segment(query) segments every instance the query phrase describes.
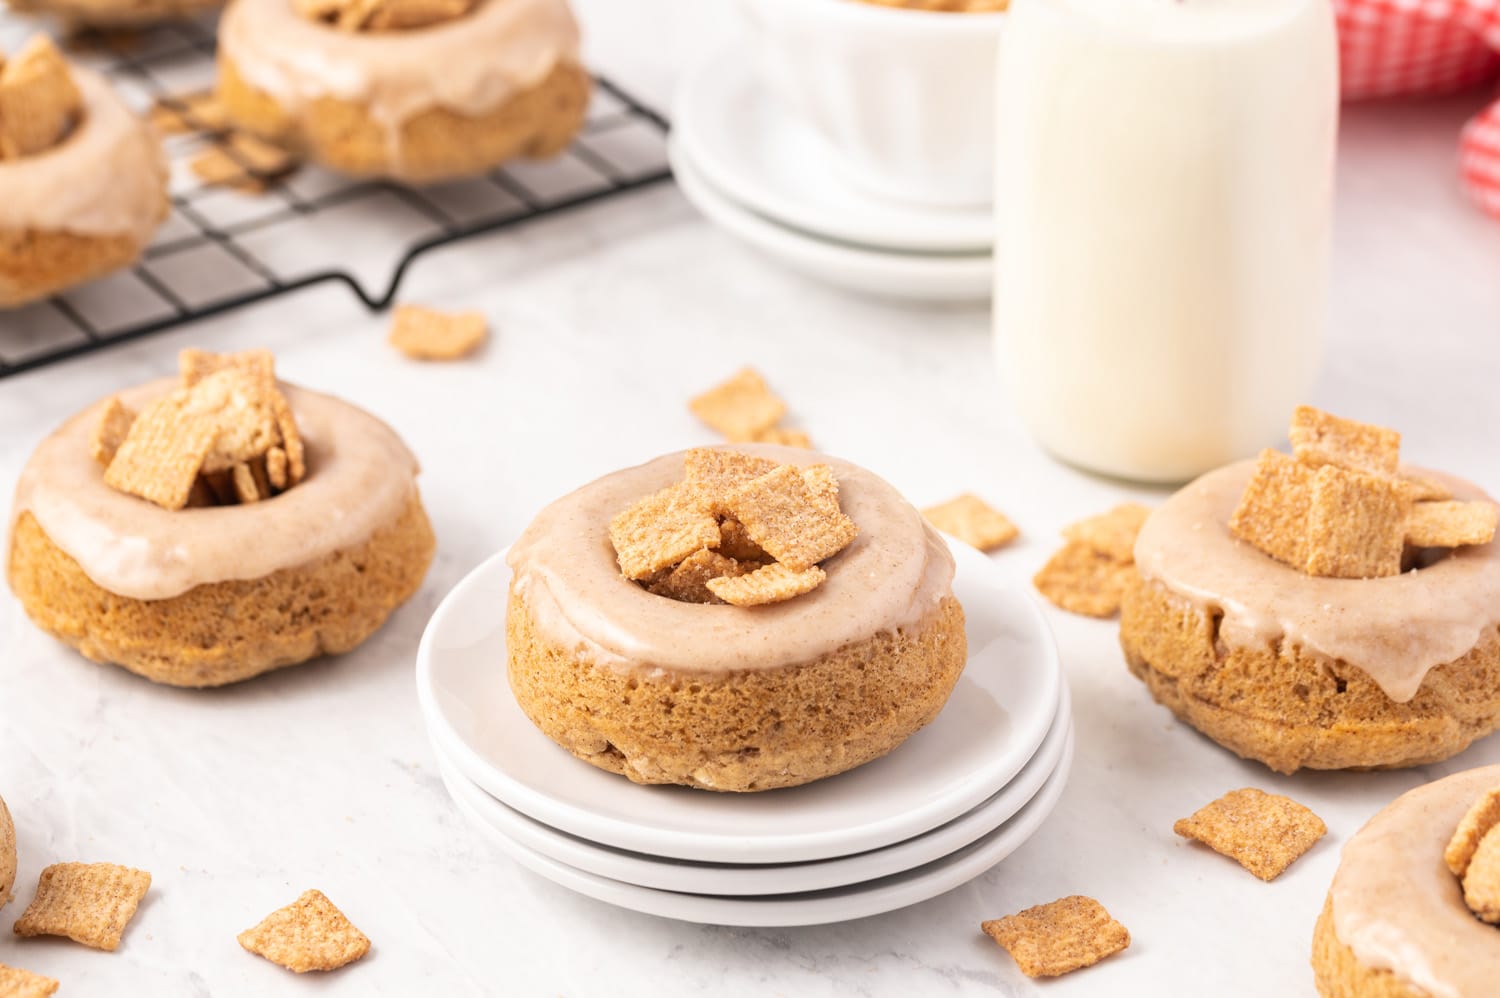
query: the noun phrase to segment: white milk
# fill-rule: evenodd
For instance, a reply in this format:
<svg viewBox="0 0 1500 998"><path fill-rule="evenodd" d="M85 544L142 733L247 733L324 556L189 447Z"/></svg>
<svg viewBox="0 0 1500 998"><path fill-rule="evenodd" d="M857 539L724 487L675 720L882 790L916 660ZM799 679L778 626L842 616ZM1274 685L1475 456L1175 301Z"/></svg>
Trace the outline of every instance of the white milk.
<svg viewBox="0 0 1500 998"><path fill-rule="evenodd" d="M1319 360L1325 313L1337 97L1337 56L1333 15L1328 0L1014 0L1002 46L998 78L997 271L995 326L1001 371L1031 431L1059 458L1097 471L1142 480L1179 482L1280 440L1294 405L1307 400Z"/></svg>

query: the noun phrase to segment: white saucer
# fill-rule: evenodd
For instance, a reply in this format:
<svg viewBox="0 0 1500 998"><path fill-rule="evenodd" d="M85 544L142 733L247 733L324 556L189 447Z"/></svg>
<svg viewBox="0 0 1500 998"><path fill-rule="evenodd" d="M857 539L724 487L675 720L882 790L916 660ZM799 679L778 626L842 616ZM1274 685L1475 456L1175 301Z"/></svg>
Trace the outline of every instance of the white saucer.
<svg viewBox="0 0 1500 998"><path fill-rule="evenodd" d="M846 887L813 892L752 897L725 897L654 890L591 874L549 858L518 843L488 824L457 796L458 807L513 860L542 877L597 900L644 913L697 923L749 927L778 927L822 924L866 917L906 907L959 887L990 869L1021 846L1041 826L1055 806L1065 786L1073 757L1074 739L1070 727L1059 764L1037 795L1011 819L984 837L942 859L899 874Z"/></svg>
<svg viewBox="0 0 1500 998"><path fill-rule="evenodd" d="M504 805L461 775L440 749L437 753L444 782L454 798L461 798L469 815L525 848L584 872L643 887L691 894L751 896L815 891L852 885L900 873L947 856L997 829L1030 801L1056 769L1073 726L1067 687L1063 684L1057 717L1043 744L1021 772L996 795L965 814L936 829L896 845L856 855L808 863L775 865L708 864L668 859L610 848L553 829Z"/></svg>
<svg viewBox="0 0 1500 998"><path fill-rule="evenodd" d="M682 787L639 786L574 758L537 730L513 699L506 675L504 616L510 572L501 552L481 565L455 587L432 616L418 650L417 695L431 736L463 775L509 806L552 827L604 845L657 856L721 863L789 863L824 859L878 849L927 832L967 812L999 791L1025 766L1051 726L1059 704L1060 668L1054 641L1034 600L975 550L955 544L955 593L966 609L970 656L964 673L940 716L887 756L847 773L804 786L751 794L719 794Z"/></svg>
<svg viewBox="0 0 1500 998"><path fill-rule="evenodd" d="M872 249L816 237L778 223L741 205L706 181L685 146L674 138L669 143L669 157L677 183L686 198L714 223L755 248L805 276L854 292L917 301L981 301L992 295L993 259L989 254L953 255L910 253Z"/></svg>
<svg viewBox="0 0 1500 998"><path fill-rule="evenodd" d="M686 76L678 89L673 118L673 136L703 178L734 201L777 222L816 237L898 252L990 254L995 240L994 216L988 206L972 209L936 208L885 200L863 192L838 170L837 151L813 128L780 103L759 84L749 49L741 44L715 54Z"/></svg>

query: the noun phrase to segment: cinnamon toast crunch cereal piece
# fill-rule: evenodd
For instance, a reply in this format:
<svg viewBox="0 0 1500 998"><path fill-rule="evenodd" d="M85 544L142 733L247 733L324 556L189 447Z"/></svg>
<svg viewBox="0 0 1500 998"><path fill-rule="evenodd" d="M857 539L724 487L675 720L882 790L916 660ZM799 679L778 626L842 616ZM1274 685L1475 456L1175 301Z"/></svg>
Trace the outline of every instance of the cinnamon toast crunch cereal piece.
<svg viewBox="0 0 1500 998"><path fill-rule="evenodd" d="M1444 483L1431 477L1409 472L1405 472L1400 475L1401 480L1409 485L1413 502L1438 501L1444 501L1453 499L1452 490Z"/></svg>
<svg viewBox="0 0 1500 998"><path fill-rule="evenodd" d="M785 601L812 591L826 579L826 573L815 564L799 571L780 563L773 563L735 577L722 577L709 580L706 584L711 593L726 603L742 607L748 607Z"/></svg>
<svg viewBox="0 0 1500 998"><path fill-rule="evenodd" d="M1261 452L1252 476L1229 522L1230 533L1238 539L1250 544L1269 556L1300 569L1306 565L1308 554L1307 523L1312 501L1312 468L1274 450L1266 449Z"/></svg>
<svg viewBox="0 0 1500 998"><path fill-rule="evenodd" d="M772 560L771 556L752 539L742 523L731 518L726 518L720 522L720 543L717 551L726 557L745 562L767 563Z"/></svg>
<svg viewBox="0 0 1500 998"><path fill-rule="evenodd" d="M269 350L261 349L243 351L231 354L220 354L193 348L185 348L178 353L179 374L183 387L191 388L207 377L225 370L240 370L272 383L275 377L274 356Z"/></svg>
<svg viewBox="0 0 1500 998"><path fill-rule="evenodd" d="M308 890L292 903L272 913L254 927L241 933L236 939L244 949L299 974L311 971L332 971L362 958L370 948L370 940L320 891Z"/></svg>
<svg viewBox="0 0 1500 998"><path fill-rule="evenodd" d="M1137 503L1124 503L1105 513L1076 522L1064 528L1062 534L1065 539L1086 544L1095 550L1118 562L1133 563L1135 540L1150 513L1149 508Z"/></svg>
<svg viewBox="0 0 1500 998"><path fill-rule="evenodd" d="M416 305L401 305L396 308L387 341L405 356L414 360L443 361L460 359L474 352L487 339L488 327L484 315L478 312L448 313Z"/></svg>
<svg viewBox="0 0 1500 998"><path fill-rule="evenodd" d="M1406 542L1419 547L1453 547L1488 544L1494 539L1500 514L1500 508L1489 502L1477 501L1435 501L1415 503L1412 507L1406 535Z"/></svg>
<svg viewBox="0 0 1500 998"><path fill-rule="evenodd" d="M922 510L922 516L937 529L958 538L965 543L981 551L989 552L1009 544L1019 535L1019 530L1009 518L971 493L965 493L947 502Z"/></svg>
<svg viewBox="0 0 1500 998"><path fill-rule="evenodd" d="M256 180L244 164L235 159L224 149L216 145L205 149L189 162L190 171L205 185L216 187L232 187L249 193L262 191L265 187Z"/></svg>
<svg viewBox="0 0 1500 998"><path fill-rule="evenodd" d="M131 426L137 416L116 397L109 400L91 437L91 453L95 461L107 468L128 435Z"/></svg>
<svg viewBox="0 0 1500 998"><path fill-rule="evenodd" d="M687 557L663 577L647 586L648 592L683 602L706 604L723 602L708 588L708 583L715 579L737 577L758 569L761 565L753 562L743 563L714 550L702 549Z"/></svg>
<svg viewBox="0 0 1500 998"><path fill-rule="evenodd" d="M244 165L252 176L258 179L274 179L297 167L297 159L285 149L247 132L235 132L228 140L228 151Z"/></svg>
<svg viewBox="0 0 1500 998"><path fill-rule="evenodd" d="M812 449L812 444L809 436L805 431L777 426L757 432L752 438L753 442L771 444L802 449Z"/></svg>
<svg viewBox="0 0 1500 998"><path fill-rule="evenodd" d="M782 466L734 490L725 500L724 507L727 513L742 524L752 540L779 562L795 572L801 572L836 554L853 541L858 531L856 525L840 510L836 481L827 465L803 469L790 466Z"/></svg>
<svg viewBox="0 0 1500 998"><path fill-rule="evenodd" d="M699 550L716 548L720 541L719 523L695 491L685 483L678 483L639 501L612 519L608 530L621 570L626 578L637 580L645 579L684 560Z"/></svg>
<svg viewBox="0 0 1500 998"><path fill-rule="evenodd" d="M190 410L190 391L180 389L153 403L134 420L127 435L105 471L104 480L112 488L138 496L169 510L183 509L217 435L217 429L212 422Z"/></svg>
<svg viewBox="0 0 1500 998"><path fill-rule="evenodd" d="M1397 431L1334 416L1310 406L1302 405L1294 410L1289 433L1296 461L1315 467L1329 464L1374 475L1393 477L1398 472L1401 435Z"/></svg>
<svg viewBox="0 0 1500 998"><path fill-rule="evenodd" d="M1028 977L1056 977L1090 966L1130 946L1130 934L1098 901L1085 896L1073 895L999 919L982 922L981 929L1010 954L1021 971Z"/></svg>
<svg viewBox="0 0 1500 998"><path fill-rule="evenodd" d="M0 70L0 160L21 158L47 150L58 144L74 126L82 112L82 98L62 55L50 38L36 34Z"/></svg>
<svg viewBox="0 0 1500 998"><path fill-rule="evenodd" d="M786 413L786 404L771 392L759 373L747 366L727 381L690 400L689 407L695 416L733 442L753 441L756 436L776 426Z"/></svg>
<svg viewBox="0 0 1500 998"><path fill-rule="evenodd" d="M202 470L206 472L233 470L235 466L262 456L278 442L280 434L272 401L273 384L255 373L240 368L226 368L204 378L187 391L188 411L213 425L215 432L213 445L203 461Z"/></svg>
<svg viewBox="0 0 1500 998"><path fill-rule="evenodd" d="M46 998L56 992L60 986L57 980L0 963L0 996L7 998Z"/></svg>
<svg viewBox="0 0 1500 998"><path fill-rule="evenodd" d="M1454 875L1462 878L1466 872L1480 842L1490 830L1500 823L1500 787L1486 792L1469 809L1461 820L1444 852L1444 862Z"/></svg>
<svg viewBox="0 0 1500 998"><path fill-rule="evenodd" d="M472 7L470 0L380 0L363 24L363 30L371 31L409 30L454 20L467 14Z"/></svg>
<svg viewBox="0 0 1500 998"><path fill-rule="evenodd" d="M271 406L281 441L280 446L286 456L286 476L289 483L287 487L301 482L306 476L305 444L302 438L289 402L280 391L273 390L270 397Z"/></svg>
<svg viewBox="0 0 1500 998"><path fill-rule="evenodd" d="M1304 570L1310 575L1343 578L1371 578L1399 575L1412 505L1407 484L1395 479L1324 465L1314 471L1306 529L1307 557Z"/></svg>
<svg viewBox="0 0 1500 998"><path fill-rule="evenodd" d="M42 871L35 897L14 927L14 934L25 937L44 935L62 936L96 949L114 952L151 883L151 874L139 870L107 863L64 863L51 865Z"/></svg>
<svg viewBox="0 0 1500 998"><path fill-rule="evenodd" d="M1483 921L1492 924L1500 924L1500 832L1492 827L1479 842L1462 878L1462 884L1465 902L1474 915Z"/></svg>
<svg viewBox="0 0 1500 998"><path fill-rule="evenodd" d="M1243 788L1229 793L1174 824L1174 833L1201 842L1221 854L1233 859L1258 878L1268 882L1274 879L1315 844L1327 831L1325 823L1308 808L1284 796L1268 794L1256 788Z"/></svg>
<svg viewBox="0 0 1500 998"><path fill-rule="evenodd" d="M685 481L698 491L715 512L722 513L724 499L737 488L776 469L780 464L772 459L721 448L695 448L687 452L684 458Z"/></svg>
<svg viewBox="0 0 1500 998"><path fill-rule="evenodd" d="M1071 541L1054 554L1032 580L1039 592L1055 605L1070 612L1092 617L1107 618L1119 612L1131 567L1104 554L1087 543Z"/></svg>
<svg viewBox="0 0 1500 998"><path fill-rule="evenodd" d="M288 457L286 451L283 447L272 447L266 453L265 460L267 476L270 483L276 490L285 490L291 483L289 471Z"/></svg>

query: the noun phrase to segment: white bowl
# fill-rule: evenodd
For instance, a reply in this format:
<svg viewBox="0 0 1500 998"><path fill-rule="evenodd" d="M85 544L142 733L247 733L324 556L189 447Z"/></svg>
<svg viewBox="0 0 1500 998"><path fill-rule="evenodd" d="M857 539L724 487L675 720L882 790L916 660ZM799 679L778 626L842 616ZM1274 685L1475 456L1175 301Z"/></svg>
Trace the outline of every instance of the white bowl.
<svg viewBox="0 0 1500 998"><path fill-rule="evenodd" d="M854 0L740 0L754 29L758 66L763 85L818 130L836 150L848 180L871 193L893 199L931 205L982 205L991 201L995 150L994 81L1004 14L932 12L885 7Z"/></svg>

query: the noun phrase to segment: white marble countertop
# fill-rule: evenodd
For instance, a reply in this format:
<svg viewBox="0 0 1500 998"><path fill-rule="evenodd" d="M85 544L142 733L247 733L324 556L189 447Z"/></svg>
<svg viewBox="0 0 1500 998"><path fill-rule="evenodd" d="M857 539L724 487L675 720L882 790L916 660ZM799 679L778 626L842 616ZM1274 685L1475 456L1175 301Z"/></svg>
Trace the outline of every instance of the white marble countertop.
<svg viewBox="0 0 1500 998"><path fill-rule="evenodd" d="M792 930L737 930L664 921L585 900L519 869L464 823L441 788L414 699L412 660L427 615L461 575L513 538L543 503L607 470L712 437L685 412L684 398L747 362L761 368L820 446L878 470L920 504L974 489L1010 513L1027 535L995 562L1023 579L1050 553L1061 525L1128 497L1160 497L1066 469L1039 452L1012 418L995 372L984 310L904 307L846 296L781 271L710 227L669 187L441 252L416 267L407 298L488 312L497 335L474 362L417 367L383 345L385 319L368 316L342 288L326 288L0 383L0 488L9 488L34 444L66 415L112 389L168 371L179 347L273 348L285 377L347 397L391 421L423 459L422 485L440 545L422 592L358 652L216 692L175 691L84 661L31 627L9 591L0 593L0 792L15 812L21 849L17 900L0 914L0 930L19 914L47 863L104 859L150 870L154 886L116 954L0 932L0 961L61 978L66 995L416 994L611 995L1311 994L1310 933L1342 843L1395 794L1444 773L1500 760L1499 738L1442 765L1404 773L1279 776L1233 757L1172 720L1126 672L1111 625L1049 610L1075 697L1079 747L1072 780L1053 818L1022 850L972 884L908 910L847 924ZM1500 424L1500 227L1463 203L1451 166L1457 127L1482 95L1445 102L1352 109L1342 137L1336 267L1327 367L1312 402L1402 429L1411 459L1459 471L1500 492L1500 468L1489 433ZM580 0L596 64L660 104L706 35L734 30L726 4L701 0ZM1330 835L1272 885L1171 833L1173 820L1243 784L1289 793L1325 817ZM1105 964L1046 985L1028 982L978 928L980 921L1077 891L1097 897L1132 930L1132 948ZM375 942L366 961L331 976L300 980L239 950L235 934L314 885L334 899Z"/></svg>

